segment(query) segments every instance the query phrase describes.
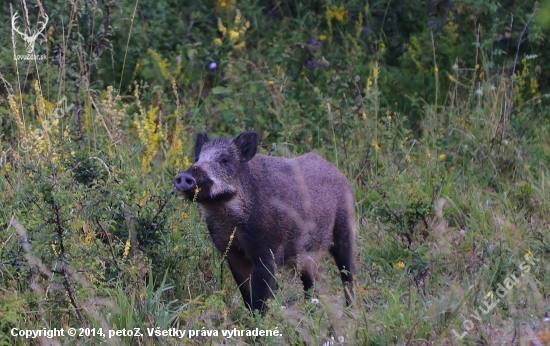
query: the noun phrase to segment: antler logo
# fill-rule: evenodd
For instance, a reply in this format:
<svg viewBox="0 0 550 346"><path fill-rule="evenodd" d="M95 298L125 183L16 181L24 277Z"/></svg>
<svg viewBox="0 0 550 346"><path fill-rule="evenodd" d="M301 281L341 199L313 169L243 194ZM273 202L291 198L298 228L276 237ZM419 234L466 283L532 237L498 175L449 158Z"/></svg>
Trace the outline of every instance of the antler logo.
<svg viewBox="0 0 550 346"><path fill-rule="evenodd" d="M12 18L12 27L14 31L21 35L23 39L25 42L27 53L31 54L34 50L35 41L36 41L38 37L45 29L49 19L47 15L45 15L45 22L43 22L39 21L38 24L42 24L42 25L41 29L37 30L36 31L36 32L29 36L24 32L21 32L17 26L16 28L16 22L17 18L19 18L17 11Z"/></svg>

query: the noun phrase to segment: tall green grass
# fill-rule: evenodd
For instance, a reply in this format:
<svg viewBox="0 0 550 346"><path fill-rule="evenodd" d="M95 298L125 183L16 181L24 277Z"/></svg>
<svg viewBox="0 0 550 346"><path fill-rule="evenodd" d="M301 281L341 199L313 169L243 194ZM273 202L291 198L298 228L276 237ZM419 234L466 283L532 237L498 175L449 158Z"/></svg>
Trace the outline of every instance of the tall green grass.
<svg viewBox="0 0 550 346"><path fill-rule="evenodd" d="M156 328L199 331L196 338L134 336L55 338L59 344L209 344L321 345L330 340L345 345L432 344L549 345L550 335L541 319L549 307L550 201L549 193L550 129L546 100L535 80L541 72L539 62L519 52L514 77L509 75L510 61L502 63L482 37L464 58L474 56L473 64L462 63L459 51L445 67L446 48L457 29L450 19L439 33L429 32L403 56L416 66L399 74L389 61L386 43L367 40L350 28L372 12L352 4L340 23L338 14L346 8L323 6L323 15L281 10L273 20L259 4L218 1L212 8L196 10L192 18L204 26L199 41L180 48L184 56L169 60L151 48L138 59L131 82L94 81L93 68L93 55L72 59L85 44L57 27L49 34L53 42L40 45L52 58L43 64L16 60L10 74L2 72L2 135L0 139L0 342L5 345L34 343L11 335L11 329L100 328L104 331ZM263 155L293 156L314 150L337 165L354 184L357 214L356 305L346 309L338 271L328 256L318 263L324 281L311 300L304 300L299 277L292 268L278 268L275 294L265 318L249 315L221 254L214 249L196 204L185 201L171 187L174 174L191 165L194 132L205 129L214 134L230 136L246 129L259 130ZM497 290L514 274L519 280L489 313L471 317L495 299ZM140 16L136 6L109 14L96 3L97 18L125 26L121 13ZM224 340L221 330L256 330L279 330L281 337L238 336ZM128 47L113 47L113 59L131 59L133 31L127 30ZM415 93L399 91L408 73L412 85L421 79L426 88ZM67 55L58 75L53 51ZM257 39L261 28L273 33L270 41ZM371 61L363 60L365 49L377 49ZM289 31L294 22L307 25L308 30ZM216 330L219 336L200 336L203 330ZM224 36L216 23L219 16L228 33ZM534 263L527 272L522 269L528 258ZM232 40L230 31L239 32L239 40ZM14 35L18 51L24 42ZM403 97L409 106L392 101ZM97 49L108 54L107 44ZM86 1L75 2L83 9Z"/></svg>

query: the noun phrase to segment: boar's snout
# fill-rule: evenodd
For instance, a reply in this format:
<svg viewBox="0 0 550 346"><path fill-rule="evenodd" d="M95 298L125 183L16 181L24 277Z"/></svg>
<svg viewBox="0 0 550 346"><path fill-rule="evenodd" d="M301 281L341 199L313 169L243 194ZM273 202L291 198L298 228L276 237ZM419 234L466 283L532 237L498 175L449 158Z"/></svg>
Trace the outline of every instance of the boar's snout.
<svg viewBox="0 0 550 346"><path fill-rule="evenodd" d="M174 184L177 189L183 192L190 192L195 190L197 186L196 180L190 174L185 172L180 172L176 177L174 181Z"/></svg>

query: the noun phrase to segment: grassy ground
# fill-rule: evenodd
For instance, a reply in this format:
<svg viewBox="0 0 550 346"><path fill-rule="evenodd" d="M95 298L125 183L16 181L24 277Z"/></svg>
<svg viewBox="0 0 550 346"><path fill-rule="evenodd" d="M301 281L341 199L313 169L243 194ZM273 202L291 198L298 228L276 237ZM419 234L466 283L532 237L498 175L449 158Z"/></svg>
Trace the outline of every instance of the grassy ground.
<svg viewBox="0 0 550 346"><path fill-rule="evenodd" d="M35 341L12 335L15 330L84 328L80 337L40 338L42 343L94 345L98 343L144 345L208 344L323 345L328 341L348 345L550 345L550 329L543 317L550 307L550 193L550 123L544 97L533 80L541 70L529 56L519 54L500 69L482 43L471 64L437 66L439 45L448 44L447 28L438 34L427 32L426 48L430 69L405 71L400 77L411 80L409 93L395 83L397 69L386 62L385 43L376 41L376 54L364 62L365 30L349 37L343 24L352 20L342 7L329 7L321 16L293 14L306 24L331 22L330 30L283 31L271 41L256 39L262 25L263 9L252 6L241 14L231 1L216 9L213 29L182 49L183 55L169 61L153 50L135 65L133 85L94 80L84 69L76 81L55 72L53 62L15 61L13 69L0 75L6 93L1 96L0 181L0 343L33 345ZM328 256L318 263L325 283L311 300L304 300L299 277L291 268L279 268L276 275L277 289L265 319L249 315L222 256L213 246L196 204L187 202L173 190L173 176L191 164L194 133L204 129L215 135L232 136L248 128L260 131L262 154L293 157L313 150L334 163L348 176L355 189L357 226L356 305L346 309L338 271ZM299 24L286 17L276 19L281 28ZM257 328L280 336L250 336ZM419 77L426 88L412 92ZM129 336L132 328L139 328L143 336ZM25 42L13 35L19 51ZM72 65L60 65L70 77ZM174 335L174 330L187 332L183 338ZM155 327L169 335L154 335ZM70 57L71 46L61 46ZM519 71L510 78L510 66ZM407 108L397 100L408 99Z"/></svg>

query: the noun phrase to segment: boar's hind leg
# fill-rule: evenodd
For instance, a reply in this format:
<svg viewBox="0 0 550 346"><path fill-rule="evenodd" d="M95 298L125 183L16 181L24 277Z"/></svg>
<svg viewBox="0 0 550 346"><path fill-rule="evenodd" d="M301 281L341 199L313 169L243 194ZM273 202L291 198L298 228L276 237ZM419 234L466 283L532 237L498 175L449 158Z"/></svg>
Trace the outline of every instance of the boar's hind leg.
<svg viewBox="0 0 550 346"><path fill-rule="evenodd" d="M243 255L245 254L230 252L227 256L229 267L241 293L246 306L248 309L252 309L252 297L250 289L251 285L250 279L252 275L252 262Z"/></svg>
<svg viewBox="0 0 550 346"><path fill-rule="evenodd" d="M330 252L334 258L341 276L346 300L346 305L350 305L354 302L353 283L353 276L355 273L355 267L353 262L355 249L354 238L354 231L352 223L346 219L342 219L336 221L334 232L334 243L330 250Z"/></svg>

